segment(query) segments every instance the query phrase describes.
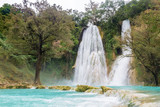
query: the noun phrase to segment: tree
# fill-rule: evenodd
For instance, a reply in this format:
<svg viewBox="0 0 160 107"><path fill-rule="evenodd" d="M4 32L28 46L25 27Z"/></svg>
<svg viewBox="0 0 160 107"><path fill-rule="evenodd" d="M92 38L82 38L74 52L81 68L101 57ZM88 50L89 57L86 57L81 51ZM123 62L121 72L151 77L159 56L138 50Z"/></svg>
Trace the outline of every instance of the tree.
<svg viewBox="0 0 160 107"><path fill-rule="evenodd" d="M99 4L95 2L94 2L91 0L89 1L91 2L87 5L86 6L85 10L86 10L85 16L87 16L90 22L94 24L97 24L98 20L99 22L100 15L98 11L99 7Z"/></svg>
<svg viewBox="0 0 160 107"><path fill-rule="evenodd" d="M41 84L40 79L40 73L42 66L43 63L49 59L53 57L61 57L64 53L66 51L71 48L73 44L71 40L71 30L73 29L74 23L72 20L72 17L68 15L66 11L62 10L62 8L58 6L55 5L51 6L47 3L47 0L38 1L34 3L29 2L25 0L24 0L23 4L23 8L21 5L15 5L16 11L20 11L20 13L16 14L17 15L12 14L12 19L11 21L12 27L10 27L10 31L7 37L9 38L8 42L10 42L15 46L13 47L21 49L21 53L20 51L19 54L24 54L32 56L34 56L36 60L36 68L34 84L38 85ZM31 8L28 6L33 6L36 11L35 11Z"/></svg>
<svg viewBox="0 0 160 107"><path fill-rule="evenodd" d="M154 10L146 10L145 12L141 13L141 15L134 19L134 27L132 27L132 40L129 42L131 43L130 45L135 55L135 56L138 60L143 66L146 70L146 72L150 72L153 75L155 82L154 82L157 87L159 84L160 66L160 30L160 11Z"/></svg>
<svg viewBox="0 0 160 107"><path fill-rule="evenodd" d="M8 4L4 4L3 7L0 8L0 12L2 15L6 15L10 13L11 5Z"/></svg>
<svg viewBox="0 0 160 107"><path fill-rule="evenodd" d="M0 9L0 39L4 39L4 37L3 33L8 29L6 25L5 26L6 19L10 18L9 17L8 14L10 13L11 7L9 4L4 4Z"/></svg>
<svg viewBox="0 0 160 107"><path fill-rule="evenodd" d="M105 0L105 2L101 4L100 8L101 12L101 13L103 16L103 20L104 22L108 22L110 19L113 23L113 20L112 20L116 13L119 9L120 8L122 8L125 4L124 0L119 0L115 1L111 0Z"/></svg>

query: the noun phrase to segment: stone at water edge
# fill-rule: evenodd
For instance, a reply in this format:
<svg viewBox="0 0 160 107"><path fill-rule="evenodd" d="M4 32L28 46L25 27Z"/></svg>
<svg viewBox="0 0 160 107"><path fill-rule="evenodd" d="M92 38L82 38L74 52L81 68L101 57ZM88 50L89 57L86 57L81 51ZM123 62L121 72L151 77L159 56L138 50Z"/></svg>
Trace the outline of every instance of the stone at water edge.
<svg viewBox="0 0 160 107"><path fill-rule="evenodd" d="M101 86L102 92L103 93L107 92L109 90L114 90L112 88L106 87L105 86Z"/></svg>
<svg viewBox="0 0 160 107"><path fill-rule="evenodd" d="M84 92L90 89L100 89L98 87L94 87L86 85L77 85L76 89L75 90L75 91L80 92Z"/></svg>
<svg viewBox="0 0 160 107"><path fill-rule="evenodd" d="M40 86L36 86L36 89L46 89L46 87L41 85Z"/></svg>
<svg viewBox="0 0 160 107"><path fill-rule="evenodd" d="M30 89L31 87L31 85L18 84L14 85L5 85L0 87L0 89Z"/></svg>
<svg viewBox="0 0 160 107"><path fill-rule="evenodd" d="M53 89L64 90L71 90L73 88L69 86L51 86L47 88L49 89Z"/></svg>
<svg viewBox="0 0 160 107"><path fill-rule="evenodd" d="M89 89L84 92L88 93L92 93L103 94L102 91L102 89L98 88L100 89Z"/></svg>

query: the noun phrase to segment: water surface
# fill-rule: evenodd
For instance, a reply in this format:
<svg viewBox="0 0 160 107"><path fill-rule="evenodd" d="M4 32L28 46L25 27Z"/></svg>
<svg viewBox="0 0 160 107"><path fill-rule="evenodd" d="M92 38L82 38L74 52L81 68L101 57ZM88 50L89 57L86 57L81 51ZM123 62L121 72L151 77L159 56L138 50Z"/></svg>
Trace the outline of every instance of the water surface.
<svg viewBox="0 0 160 107"><path fill-rule="evenodd" d="M87 107L99 107L97 106L106 107L111 107L114 105L120 105L121 103L120 99L119 99L115 97L106 97L102 95L93 94L87 93L82 93L71 91L50 90L48 89L1 89L0 92L0 107L4 107L2 106L8 107L12 106L13 107L22 107L20 106L27 107Z"/></svg>
<svg viewBox="0 0 160 107"><path fill-rule="evenodd" d="M0 89L0 107L111 107L115 106L122 105L125 103L119 97L115 96L110 96L110 97L102 95L95 94L89 93L83 93L72 91L64 91L48 89ZM160 87L153 87L133 86L110 86L111 88L118 89L135 91L138 93L148 95L146 98L148 99L148 102L159 102L160 100Z"/></svg>

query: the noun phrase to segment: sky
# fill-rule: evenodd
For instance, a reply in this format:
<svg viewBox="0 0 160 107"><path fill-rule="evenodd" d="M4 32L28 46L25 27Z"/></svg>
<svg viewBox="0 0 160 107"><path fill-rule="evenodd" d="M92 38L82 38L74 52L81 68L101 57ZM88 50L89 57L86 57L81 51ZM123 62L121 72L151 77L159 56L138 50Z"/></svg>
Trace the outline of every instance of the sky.
<svg viewBox="0 0 160 107"><path fill-rule="evenodd" d="M89 1L91 0L48 0L48 2L52 5L53 4L60 5L64 8L62 9L75 9L81 11L85 11L85 4L89 4ZM5 3L13 4L16 3L20 3L23 1L21 0L0 0L0 7ZM98 3L104 2L106 0L92 0ZM29 0L29 1L33 2L37 0Z"/></svg>

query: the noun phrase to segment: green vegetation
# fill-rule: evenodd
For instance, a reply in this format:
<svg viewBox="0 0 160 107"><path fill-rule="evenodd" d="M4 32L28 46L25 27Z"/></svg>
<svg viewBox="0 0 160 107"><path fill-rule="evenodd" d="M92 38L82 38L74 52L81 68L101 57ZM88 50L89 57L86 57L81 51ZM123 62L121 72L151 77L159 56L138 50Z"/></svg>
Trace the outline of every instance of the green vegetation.
<svg viewBox="0 0 160 107"><path fill-rule="evenodd" d="M66 12L61 10L61 8L57 7L56 6L52 7L45 1L40 1L42 2L38 2L34 3L34 6L38 12L38 14L36 14L33 10L28 8L27 6L28 2L24 3L25 7L21 7L20 10L23 11L24 16L20 13L15 15L12 15L12 23L11 21L12 26L10 29L10 33L6 36L9 38L9 42L12 43L15 48L20 48L18 49L22 50L20 54L24 54L29 55L34 57L36 62L36 70L34 84L41 84L40 79L40 73L42 64L51 58L57 57L61 56L71 48L73 44L71 40L71 31L74 25L74 23L71 18Z"/></svg>
<svg viewBox="0 0 160 107"><path fill-rule="evenodd" d="M160 36L159 38L160 32L160 12L159 10L153 10L149 9L151 10L146 10L145 12L141 13L141 15L134 19L134 25L132 28L132 38L131 47L136 57L140 63L145 69L146 72L150 72L152 76L153 75L155 83L158 87L159 83L160 61L160 53L159 55L160 49Z"/></svg>
<svg viewBox="0 0 160 107"><path fill-rule="evenodd" d="M108 63L110 66L115 58L114 55L120 55L121 53L121 45L122 43L120 42L121 28L122 21L126 19L131 19L138 15L145 10L151 7L151 5L150 0L133 0L127 4L125 5L123 0L118 1L114 3L114 2L110 0L106 0L106 1L102 6L102 7L107 8L107 7L109 8L108 10L112 12L106 12L111 14L108 15L108 21L106 22L101 21L103 22L100 25L102 28L105 34L103 39L105 50L107 54ZM117 10L114 8L119 7L119 9ZM111 7L111 11L110 9Z"/></svg>
<svg viewBox="0 0 160 107"><path fill-rule="evenodd" d="M3 32L2 30L3 35L1 35L2 40L0 41L3 58L7 53L7 61L10 62L15 63L17 67L18 66L25 64L30 63L31 67L36 69L34 84L41 84L40 79L40 72L42 68L42 65L47 62L52 58L62 58L62 57L67 61L64 61L68 64L66 68L67 72L70 65L69 66L69 61L71 57L70 53L73 53L71 49L74 45L72 40L73 38L72 32L74 32L74 21L72 21L72 17L68 14L68 12L61 9L61 7L54 5L52 8L46 1L42 0L44 1L34 3L30 3L26 1L22 3L24 3L24 7L21 7L21 5L15 5L14 7L10 8L6 7L7 4L1 9L3 13L1 14L7 15L8 15L8 10L6 14L4 14L3 10L7 10L6 8L11 9L9 12L11 11L11 12L8 17L10 17L5 19L5 25L7 26L6 28L2 28ZM27 6L31 4L35 6L37 14L36 12ZM4 25L1 26L4 27ZM24 63L21 62L23 61Z"/></svg>

